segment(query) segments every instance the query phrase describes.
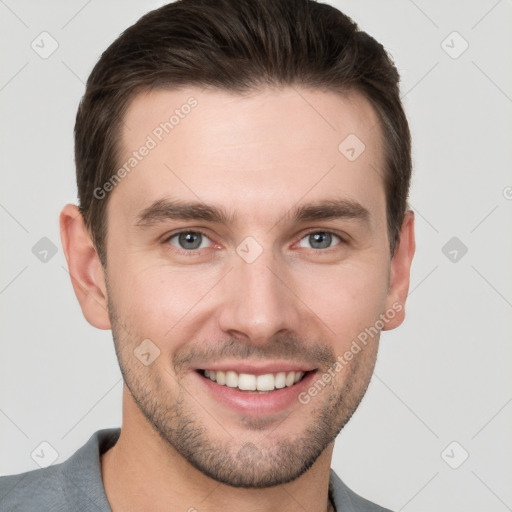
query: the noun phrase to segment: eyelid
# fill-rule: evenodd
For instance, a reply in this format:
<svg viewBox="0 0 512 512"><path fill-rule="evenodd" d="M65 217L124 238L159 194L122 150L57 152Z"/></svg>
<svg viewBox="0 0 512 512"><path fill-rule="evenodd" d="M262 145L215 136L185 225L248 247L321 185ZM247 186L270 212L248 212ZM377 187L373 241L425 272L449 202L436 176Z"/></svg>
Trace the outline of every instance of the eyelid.
<svg viewBox="0 0 512 512"><path fill-rule="evenodd" d="M215 245L215 243L211 236L208 235L204 230L196 228L186 228L184 229L180 229L169 234L165 235L162 241L163 244L168 244L172 245L173 249L179 253L183 254L188 255L200 254L203 250L208 249ZM170 243L170 240L183 233L195 233L200 234L205 237L210 241L212 245L208 247L204 247L199 249L187 250L183 249L176 245Z"/></svg>
<svg viewBox="0 0 512 512"><path fill-rule="evenodd" d="M335 249L339 246L348 244L349 242L350 236L344 233L339 232L335 230L329 229L316 228L312 228L307 231L302 233L301 234L296 243L300 243L305 237L311 234L318 233L327 233L335 236L340 239L340 243L332 246L325 249L321 249L309 248L316 252L327 252Z"/></svg>
<svg viewBox="0 0 512 512"><path fill-rule="evenodd" d="M351 238L348 234L339 232L331 229L315 228L310 228L306 231L301 233L293 245L295 245L308 235L315 233L328 233L337 236L341 242L331 247L324 249L309 248L316 252L327 252L336 249L339 245L348 244ZM163 243L169 243L171 239L183 233L197 233L209 239L213 246L217 243L212 238L206 231L200 228L183 228L164 236ZM186 250L172 244L174 249L180 253L189 255L201 253L203 250L213 247L204 247L200 249Z"/></svg>

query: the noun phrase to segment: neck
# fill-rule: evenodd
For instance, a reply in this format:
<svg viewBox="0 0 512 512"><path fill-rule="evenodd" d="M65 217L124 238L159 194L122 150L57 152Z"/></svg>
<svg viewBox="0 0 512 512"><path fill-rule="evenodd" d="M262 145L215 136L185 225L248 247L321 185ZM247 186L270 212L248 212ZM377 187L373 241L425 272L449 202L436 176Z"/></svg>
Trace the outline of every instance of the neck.
<svg viewBox="0 0 512 512"><path fill-rule="evenodd" d="M329 446L320 456L309 470L292 482L268 488L258 489L235 488L221 483L205 475L195 468L160 437L141 414L127 415L124 407L123 422L120 436L115 446L101 456L101 471L106 494L113 512L123 512L129 510L147 511L168 510L171 503L173 510L212 512L237 509L250 512L293 511L300 509L316 512L332 511L328 498L330 467L333 445Z"/></svg>

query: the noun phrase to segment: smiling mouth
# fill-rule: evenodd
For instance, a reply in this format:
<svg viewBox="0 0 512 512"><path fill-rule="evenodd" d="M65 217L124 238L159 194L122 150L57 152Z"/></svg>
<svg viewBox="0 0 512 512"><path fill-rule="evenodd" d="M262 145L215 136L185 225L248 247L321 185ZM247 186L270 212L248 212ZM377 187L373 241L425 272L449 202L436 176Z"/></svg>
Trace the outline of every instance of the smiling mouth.
<svg viewBox="0 0 512 512"><path fill-rule="evenodd" d="M298 371L280 372L258 375L247 373L239 373L234 371L197 370L200 375L211 380L219 385L237 389L241 391L261 393L266 393L292 386L298 383L310 372Z"/></svg>

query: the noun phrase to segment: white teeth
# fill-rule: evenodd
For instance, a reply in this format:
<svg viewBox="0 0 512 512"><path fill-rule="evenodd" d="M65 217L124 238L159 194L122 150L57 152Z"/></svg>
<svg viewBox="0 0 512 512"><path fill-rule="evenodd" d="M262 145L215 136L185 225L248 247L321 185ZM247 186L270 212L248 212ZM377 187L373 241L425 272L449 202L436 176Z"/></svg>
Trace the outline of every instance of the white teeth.
<svg viewBox="0 0 512 512"><path fill-rule="evenodd" d="M286 385L286 373L284 372L280 372L276 374L275 379L275 383L274 381L275 388L280 389L285 387Z"/></svg>
<svg viewBox="0 0 512 512"><path fill-rule="evenodd" d="M236 372L232 371L227 371L226 374L226 386L231 387L233 388L238 386L238 376Z"/></svg>
<svg viewBox="0 0 512 512"><path fill-rule="evenodd" d="M256 390L256 376L254 375L240 373L238 379L238 388L241 390L248 390L252 391Z"/></svg>
<svg viewBox="0 0 512 512"><path fill-rule="evenodd" d="M256 380L256 384L257 390L262 391L271 391L275 389L275 379L273 374L267 374L263 375L259 375Z"/></svg>
<svg viewBox="0 0 512 512"><path fill-rule="evenodd" d="M216 380L218 384L225 385L226 383L226 376L225 372L221 371L217 371L216 374Z"/></svg>
<svg viewBox="0 0 512 512"><path fill-rule="evenodd" d="M286 376L286 377L285 383L288 388L294 384L295 372L289 372Z"/></svg>
<svg viewBox="0 0 512 512"><path fill-rule="evenodd" d="M248 391L272 391L276 389L281 389L285 387L289 387L301 380L305 372L279 372L275 374L254 375L243 373L239 374L233 371L222 371L204 370L205 377L219 384L233 388L237 387L241 390Z"/></svg>

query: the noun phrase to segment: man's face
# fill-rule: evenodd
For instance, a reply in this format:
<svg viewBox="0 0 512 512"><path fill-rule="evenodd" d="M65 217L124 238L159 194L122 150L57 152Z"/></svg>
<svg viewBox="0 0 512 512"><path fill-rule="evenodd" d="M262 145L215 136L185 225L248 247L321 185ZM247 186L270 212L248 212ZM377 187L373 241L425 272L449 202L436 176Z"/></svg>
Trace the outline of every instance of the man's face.
<svg viewBox="0 0 512 512"><path fill-rule="evenodd" d="M176 451L206 475L233 486L263 487L291 481L308 469L331 442L356 409L369 383L377 354L378 333L322 386L319 382L359 335L391 307L389 293L390 261L383 179L383 149L377 117L367 101L357 94L342 97L333 93L289 88L256 92L246 96L190 88L182 91L156 91L135 97L125 116L119 168L138 150L137 162L111 193L108 206L107 267L109 309L116 349L129 394L131 420L154 425L171 452ZM339 145L352 133L366 146L363 153L351 135L340 152ZM178 108L172 129L161 127ZM325 205L335 206L335 215L325 216ZM182 108L192 96L197 103L191 108ZM211 208L225 213L225 218L213 216ZM188 203L202 206L193 211ZM316 384L317 393L307 391Z"/></svg>

